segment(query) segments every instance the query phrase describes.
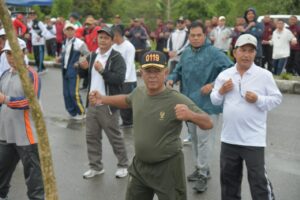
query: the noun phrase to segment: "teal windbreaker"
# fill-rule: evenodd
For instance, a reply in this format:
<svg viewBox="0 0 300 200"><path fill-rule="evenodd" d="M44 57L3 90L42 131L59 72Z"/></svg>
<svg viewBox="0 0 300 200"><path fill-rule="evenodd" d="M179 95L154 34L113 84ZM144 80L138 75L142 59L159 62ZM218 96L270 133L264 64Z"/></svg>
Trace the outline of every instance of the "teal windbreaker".
<svg viewBox="0 0 300 200"><path fill-rule="evenodd" d="M209 114L218 114L222 112L222 106L214 106L211 102L210 95L202 95L200 92L201 87L209 83L213 83L219 74L219 73L228 68L234 65L234 64L223 52L212 46L211 42L206 38L205 43L200 48L196 49L189 44L183 52L179 62L176 66L172 73L168 76L168 80L173 80L174 82L181 81L181 92L195 102L196 105Z"/></svg>

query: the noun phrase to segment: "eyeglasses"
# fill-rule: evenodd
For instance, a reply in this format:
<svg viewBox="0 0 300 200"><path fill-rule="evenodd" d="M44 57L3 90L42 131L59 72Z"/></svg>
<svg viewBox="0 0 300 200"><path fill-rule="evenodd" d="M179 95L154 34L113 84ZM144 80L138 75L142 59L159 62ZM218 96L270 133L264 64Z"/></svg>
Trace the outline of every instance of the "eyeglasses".
<svg viewBox="0 0 300 200"><path fill-rule="evenodd" d="M239 93L242 98L244 98L244 95L242 94L241 83L241 79L238 84L239 84Z"/></svg>

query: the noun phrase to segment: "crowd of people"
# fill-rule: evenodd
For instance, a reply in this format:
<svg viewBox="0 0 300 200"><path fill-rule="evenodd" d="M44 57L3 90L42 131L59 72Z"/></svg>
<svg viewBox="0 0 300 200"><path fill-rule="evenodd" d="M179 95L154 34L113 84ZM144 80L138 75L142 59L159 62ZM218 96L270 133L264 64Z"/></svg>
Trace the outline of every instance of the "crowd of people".
<svg viewBox="0 0 300 200"><path fill-rule="evenodd" d="M221 134L221 184L222 200L241 199L242 162L246 161L252 198L256 200L274 199L271 183L267 177L264 160L264 151L266 144L266 112L280 104L282 97L271 74L279 75L284 71L300 76L300 27L296 16L290 16L288 28L281 19L273 21L267 14L262 22L257 22L256 9L250 8L245 11L244 17L238 17L233 29L226 25L226 16L213 17L204 21L200 19L193 22L183 17L165 22L161 19L157 19L156 29L152 31L145 24L143 18L134 18L126 28L119 15L115 16L114 23L110 28L102 19L96 20L92 15L86 16L82 25L79 13L70 13L69 19L45 17L44 21L39 20L36 13L32 11L26 18L21 14L17 15L13 22L24 57L24 62L34 86L37 98L40 93L40 76L47 71L43 64L46 47L48 55L55 57L56 62L61 64L63 84L63 96L66 110L73 120L86 120L86 138L89 167L82 177L88 179L105 173L102 157L102 131L106 134L118 161L115 176L120 179L129 176L126 200L152 199L155 193L159 199L180 199L185 200L187 196L185 179L195 182L193 189L197 192L205 192L210 176L210 164L214 138L219 121L219 115L223 112L223 126ZM17 74L10 46L3 27L0 31L0 47L1 51L0 74L0 199L7 199L10 179L19 160L23 163L29 199L44 199L44 192L40 169L35 131L32 125L29 105ZM191 142L195 171L185 177L182 149L182 142ZM130 165L121 128L132 128L135 142L135 157ZM79 89L82 78L82 88L86 88L88 93L87 104L83 105ZM137 86L136 63L139 65L145 86ZM188 137L181 142L180 136L183 120L188 128ZM36 70L28 66L27 51L34 54ZM155 42L155 51L151 50L151 40ZM171 88L179 83L179 92ZM11 128L11 122L18 125ZM120 116L123 124L118 124Z"/></svg>

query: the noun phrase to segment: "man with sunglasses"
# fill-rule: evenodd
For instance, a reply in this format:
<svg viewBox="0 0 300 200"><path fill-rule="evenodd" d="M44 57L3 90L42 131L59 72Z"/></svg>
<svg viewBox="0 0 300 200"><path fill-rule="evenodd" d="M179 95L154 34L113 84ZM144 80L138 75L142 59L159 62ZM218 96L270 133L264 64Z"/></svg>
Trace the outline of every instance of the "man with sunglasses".
<svg viewBox="0 0 300 200"><path fill-rule="evenodd" d="M209 116L200 109L188 98L174 90L167 88L164 83L168 73L168 69L166 65L166 57L162 52L156 51L149 51L143 55L142 60L141 73L144 80L145 86L137 87L130 95L104 96L93 90L89 95L90 103L94 105L103 104L108 104L123 108L133 107L133 127L135 152L135 156L131 165L128 169L130 175L127 189L126 200L148 200L153 199L155 193L159 199L168 199L187 200L185 179L184 160L180 135L182 127L182 121L191 121L203 129L209 129L213 126Z"/></svg>
<svg viewBox="0 0 300 200"><path fill-rule="evenodd" d="M249 34L244 34L239 37L235 45L234 54L236 61L235 66L220 73L215 82L214 88L210 96L213 104L218 105L223 104L223 128L221 134L221 153L220 157L221 171L221 184L222 200L241 199L241 188L243 168L243 160L246 163L251 194L253 200L267 200L274 199L271 182L268 180L265 167L264 150L266 146L266 126L267 112L276 107L281 103L282 95L277 87L272 75L269 71L259 67L254 64L258 43L256 38Z"/></svg>

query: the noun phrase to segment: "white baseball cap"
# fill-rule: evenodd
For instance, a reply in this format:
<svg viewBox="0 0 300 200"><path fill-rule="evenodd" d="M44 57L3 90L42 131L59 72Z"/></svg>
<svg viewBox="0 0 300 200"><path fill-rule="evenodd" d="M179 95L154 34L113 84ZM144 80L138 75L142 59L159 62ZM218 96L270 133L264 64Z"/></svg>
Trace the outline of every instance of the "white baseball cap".
<svg viewBox="0 0 300 200"><path fill-rule="evenodd" d="M73 28L72 29L76 30L76 28L71 22L67 22L64 27L64 31L65 30L69 28Z"/></svg>
<svg viewBox="0 0 300 200"><path fill-rule="evenodd" d="M240 35L235 44L235 48L237 48L243 46L247 44L251 44L252 45L256 48L257 48L257 40L253 35L249 34L244 34Z"/></svg>
<svg viewBox="0 0 300 200"><path fill-rule="evenodd" d="M9 43L7 39L4 46L4 48L0 51L11 51L11 48ZM18 38L18 42L21 49L22 50L26 48L26 44L24 40L23 42L23 40Z"/></svg>
<svg viewBox="0 0 300 200"><path fill-rule="evenodd" d="M3 27L1 30L0 28L0 36L6 35L6 33Z"/></svg>

